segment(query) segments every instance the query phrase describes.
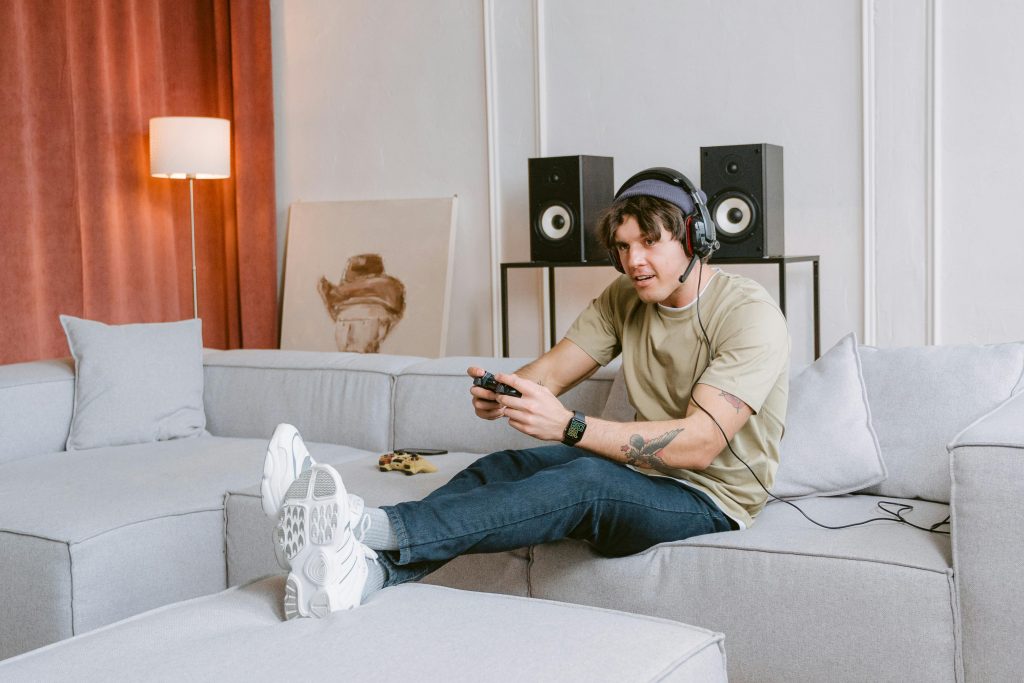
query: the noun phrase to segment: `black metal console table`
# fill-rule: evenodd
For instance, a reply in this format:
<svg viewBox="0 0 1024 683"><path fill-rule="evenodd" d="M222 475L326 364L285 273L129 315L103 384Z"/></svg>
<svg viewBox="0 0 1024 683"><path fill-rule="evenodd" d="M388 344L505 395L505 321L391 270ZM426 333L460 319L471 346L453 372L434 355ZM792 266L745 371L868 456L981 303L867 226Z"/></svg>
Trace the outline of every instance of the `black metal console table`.
<svg viewBox="0 0 1024 683"><path fill-rule="evenodd" d="M530 261L532 262L506 262L500 264L501 272L500 292L501 296L501 317L502 355L507 358L509 354L508 312L508 270L514 268L546 268L548 273L548 285L550 332L550 342L553 347L556 343L555 272L557 268L576 267L611 267L607 262L593 262L571 263ZM786 302L786 267L792 263L811 262L813 277L813 299L814 359L820 357L819 263L820 255L803 255L799 256L783 256L756 258L733 258L711 259L713 265L748 264L772 264L778 266L779 291L779 305L783 314L787 315Z"/></svg>

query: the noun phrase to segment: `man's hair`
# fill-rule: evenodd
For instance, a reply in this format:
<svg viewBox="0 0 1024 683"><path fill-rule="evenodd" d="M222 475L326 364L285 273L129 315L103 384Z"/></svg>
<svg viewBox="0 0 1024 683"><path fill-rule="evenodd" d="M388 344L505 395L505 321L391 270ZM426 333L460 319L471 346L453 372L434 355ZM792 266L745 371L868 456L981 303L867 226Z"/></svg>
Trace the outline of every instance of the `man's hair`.
<svg viewBox="0 0 1024 683"><path fill-rule="evenodd" d="M615 251L615 231L630 217L635 218L644 236L651 239L660 239L662 229L668 230L676 239L685 242L685 218L681 209L674 204L657 198L645 195L637 195L618 200L600 214L598 221L598 236L603 246L610 251Z"/></svg>

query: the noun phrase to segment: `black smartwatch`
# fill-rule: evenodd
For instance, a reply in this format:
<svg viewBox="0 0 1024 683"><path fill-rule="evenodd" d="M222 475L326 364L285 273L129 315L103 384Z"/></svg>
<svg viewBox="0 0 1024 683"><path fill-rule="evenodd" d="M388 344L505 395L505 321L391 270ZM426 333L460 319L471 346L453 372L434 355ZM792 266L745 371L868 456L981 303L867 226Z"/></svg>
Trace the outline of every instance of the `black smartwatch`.
<svg viewBox="0 0 1024 683"><path fill-rule="evenodd" d="M563 436L562 443L568 446L574 446L582 439L587 427L585 416L579 411L574 411L574 414L567 424Z"/></svg>

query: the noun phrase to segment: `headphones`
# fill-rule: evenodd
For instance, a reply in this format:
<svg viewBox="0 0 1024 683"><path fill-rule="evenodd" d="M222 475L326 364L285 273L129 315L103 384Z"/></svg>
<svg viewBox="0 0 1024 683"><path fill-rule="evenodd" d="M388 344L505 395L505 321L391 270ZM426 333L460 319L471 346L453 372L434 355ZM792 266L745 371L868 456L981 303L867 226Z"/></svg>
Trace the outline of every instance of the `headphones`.
<svg viewBox="0 0 1024 683"><path fill-rule="evenodd" d="M682 241L685 253L693 258L702 259L717 250L720 245L716 238L716 225L700 193L692 182L682 173L666 167L654 167L640 172L632 176L623 184L615 195L616 201L628 189L645 180L657 180L682 189L690 196L695 208L692 213L684 217L685 229ZM610 249L609 254L612 265L620 272L625 272L616 249Z"/></svg>

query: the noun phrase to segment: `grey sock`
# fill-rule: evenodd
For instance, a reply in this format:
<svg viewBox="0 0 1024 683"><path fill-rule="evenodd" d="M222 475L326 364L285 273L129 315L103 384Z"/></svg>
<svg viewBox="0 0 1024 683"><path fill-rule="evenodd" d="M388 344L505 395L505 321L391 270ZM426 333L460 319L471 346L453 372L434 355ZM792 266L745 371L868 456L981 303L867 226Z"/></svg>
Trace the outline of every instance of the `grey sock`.
<svg viewBox="0 0 1024 683"><path fill-rule="evenodd" d="M368 571L367 580L363 590L360 602L363 602L372 594L383 587L385 577L384 570L379 561L367 559Z"/></svg>
<svg viewBox="0 0 1024 683"><path fill-rule="evenodd" d="M369 517L369 525L361 541L372 550L399 550L398 541L387 514L382 510L378 508L366 507L364 513L364 520ZM365 524L365 520L360 521Z"/></svg>

